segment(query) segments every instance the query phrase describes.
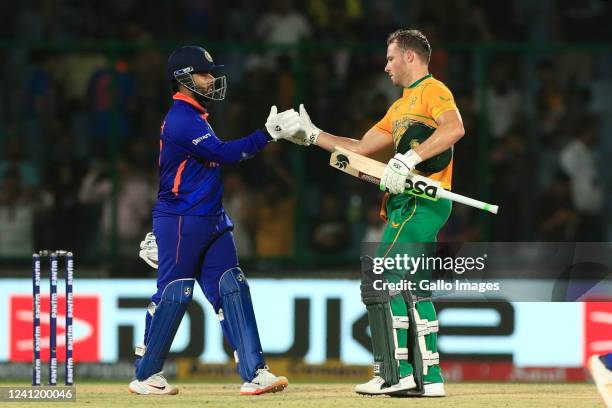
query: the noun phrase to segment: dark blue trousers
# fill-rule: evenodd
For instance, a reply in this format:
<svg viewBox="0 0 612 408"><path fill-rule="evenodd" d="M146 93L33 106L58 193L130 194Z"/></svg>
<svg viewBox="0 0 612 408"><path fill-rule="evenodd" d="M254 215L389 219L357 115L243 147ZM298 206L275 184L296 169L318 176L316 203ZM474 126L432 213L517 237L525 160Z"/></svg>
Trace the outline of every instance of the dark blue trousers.
<svg viewBox="0 0 612 408"><path fill-rule="evenodd" d="M213 305L216 313L221 306L219 294L219 279L225 271L238 265L238 260L232 232L233 224L226 214L215 216L181 216L154 214L153 221L153 231L157 240L159 264L157 282L157 291L150 299L158 305L163 290L168 283L174 280L184 278L195 278L209 302Z"/></svg>

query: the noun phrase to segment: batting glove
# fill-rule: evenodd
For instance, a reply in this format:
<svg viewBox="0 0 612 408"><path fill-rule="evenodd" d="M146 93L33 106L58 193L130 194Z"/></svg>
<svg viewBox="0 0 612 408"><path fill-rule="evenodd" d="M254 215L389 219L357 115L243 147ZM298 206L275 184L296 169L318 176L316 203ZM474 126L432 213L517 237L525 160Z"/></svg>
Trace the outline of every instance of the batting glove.
<svg viewBox="0 0 612 408"><path fill-rule="evenodd" d="M156 269L158 268L158 248L156 242L156 238L152 231L146 234L145 240L141 241L140 246L139 257L143 259L147 264Z"/></svg>
<svg viewBox="0 0 612 408"><path fill-rule="evenodd" d="M271 107L270 113L265 124L266 129L274 141L284 138L287 139L294 135L299 129L299 116L294 109L284 111L279 114L275 105Z"/></svg>
<svg viewBox="0 0 612 408"><path fill-rule="evenodd" d="M322 130L316 127L312 122L304 106L304 104L300 104L299 109L299 123L301 132L298 133L293 139L299 138L299 141L291 140L295 143L305 145L316 144L317 139Z"/></svg>
<svg viewBox="0 0 612 408"><path fill-rule="evenodd" d="M380 187L381 191L387 190L392 194L399 194L404 192L407 177L415 167L418 164L423 160L413 149L404 154L398 153L388 162L381 179Z"/></svg>

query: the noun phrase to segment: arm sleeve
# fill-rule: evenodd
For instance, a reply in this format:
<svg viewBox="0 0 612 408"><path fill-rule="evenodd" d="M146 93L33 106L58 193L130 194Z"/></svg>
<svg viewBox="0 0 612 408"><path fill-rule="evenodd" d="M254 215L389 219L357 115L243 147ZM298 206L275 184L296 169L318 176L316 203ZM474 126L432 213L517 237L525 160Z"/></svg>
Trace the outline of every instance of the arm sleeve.
<svg viewBox="0 0 612 408"><path fill-rule="evenodd" d="M441 114L449 110L458 110L451 92L446 86L439 84L431 84L424 90L423 97L423 101L427 107L427 113L436 121Z"/></svg>
<svg viewBox="0 0 612 408"><path fill-rule="evenodd" d="M229 164L245 160L252 157L260 151L270 140L269 136L261 130L257 130L248 136L235 140L226 142L220 140L208 126L203 123L201 124L196 124L179 132L180 136L174 137L175 141L178 145L197 157L222 164Z"/></svg>

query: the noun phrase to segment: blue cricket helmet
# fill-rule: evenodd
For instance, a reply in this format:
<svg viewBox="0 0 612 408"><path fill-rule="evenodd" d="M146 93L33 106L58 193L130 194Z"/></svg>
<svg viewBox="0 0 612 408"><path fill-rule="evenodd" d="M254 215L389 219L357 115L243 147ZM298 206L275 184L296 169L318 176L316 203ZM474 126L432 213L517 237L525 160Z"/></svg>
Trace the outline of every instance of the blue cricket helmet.
<svg viewBox="0 0 612 408"><path fill-rule="evenodd" d="M167 62L166 73L168 80L178 82L190 90L199 95L208 99L215 100L220 100L224 99L226 90L226 76L216 76L223 66L215 64L210 53L203 48L198 46L182 46L172 52ZM206 89L202 89L196 86L192 74L196 73L210 73L215 78Z"/></svg>

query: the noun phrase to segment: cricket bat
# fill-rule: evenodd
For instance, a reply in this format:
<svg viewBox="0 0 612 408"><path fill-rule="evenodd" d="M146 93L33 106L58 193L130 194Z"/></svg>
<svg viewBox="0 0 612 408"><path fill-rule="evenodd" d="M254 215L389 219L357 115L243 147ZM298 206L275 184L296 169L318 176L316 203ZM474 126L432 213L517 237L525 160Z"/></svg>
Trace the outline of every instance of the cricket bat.
<svg viewBox="0 0 612 408"><path fill-rule="evenodd" d="M335 146L330 158L330 166L353 176L374 184L379 185L386 166L385 164L340 147ZM458 194L449 191L442 188L439 182L417 174L411 173L407 179L405 192L416 196L435 201L440 198L446 199L496 214L498 211L498 206L477 200Z"/></svg>

